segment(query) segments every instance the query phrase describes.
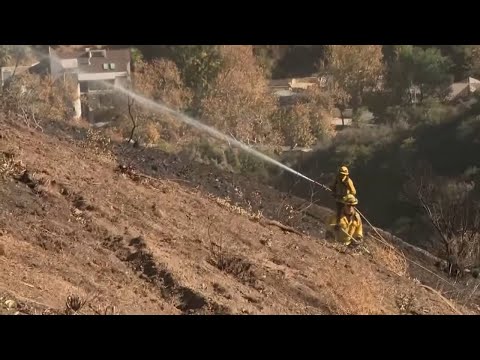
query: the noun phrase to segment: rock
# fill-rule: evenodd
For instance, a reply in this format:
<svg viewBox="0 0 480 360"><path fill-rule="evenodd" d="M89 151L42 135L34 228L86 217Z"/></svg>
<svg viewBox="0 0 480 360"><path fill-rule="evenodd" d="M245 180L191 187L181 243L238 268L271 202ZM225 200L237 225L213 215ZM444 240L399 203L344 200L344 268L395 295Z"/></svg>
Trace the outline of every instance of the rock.
<svg viewBox="0 0 480 360"><path fill-rule="evenodd" d="M0 244L0 256L5 256L5 249L3 244Z"/></svg>
<svg viewBox="0 0 480 360"><path fill-rule="evenodd" d="M73 214L76 216L79 216L83 214L84 213L80 210L76 208L73 210Z"/></svg>
<svg viewBox="0 0 480 360"><path fill-rule="evenodd" d="M160 218L164 218L166 215L164 211L154 205L153 204L152 208L154 215Z"/></svg>
<svg viewBox="0 0 480 360"><path fill-rule="evenodd" d="M15 301L13 300L7 300L6 302L5 300L5 305L6 305L8 309L13 309L17 307L17 305Z"/></svg>

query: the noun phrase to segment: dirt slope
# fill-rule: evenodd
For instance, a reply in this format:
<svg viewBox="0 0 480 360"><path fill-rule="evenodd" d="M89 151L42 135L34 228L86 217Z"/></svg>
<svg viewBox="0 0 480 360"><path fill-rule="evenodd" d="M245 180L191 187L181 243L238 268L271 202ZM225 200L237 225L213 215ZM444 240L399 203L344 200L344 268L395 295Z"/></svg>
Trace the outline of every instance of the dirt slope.
<svg viewBox="0 0 480 360"><path fill-rule="evenodd" d="M79 313L178 314L394 314L404 313L427 314L451 314L456 312L440 298L396 270L385 259L386 253L372 247L372 256L362 253L341 253L337 245L324 240L322 224L313 218L304 219L298 227L307 234L300 236L258 219L254 210L262 210L267 219L290 201L270 187L248 183L246 179L227 175L221 179L208 167L191 164L150 149L126 149L114 145L111 152L103 150L102 140L86 133L85 129L63 129L45 127L45 133L2 125L0 147L1 184L0 189L0 313L62 313L68 295L75 294L88 301ZM257 199L250 212L225 201L225 196L251 204ZM468 313L472 311L455 303L459 312Z"/></svg>

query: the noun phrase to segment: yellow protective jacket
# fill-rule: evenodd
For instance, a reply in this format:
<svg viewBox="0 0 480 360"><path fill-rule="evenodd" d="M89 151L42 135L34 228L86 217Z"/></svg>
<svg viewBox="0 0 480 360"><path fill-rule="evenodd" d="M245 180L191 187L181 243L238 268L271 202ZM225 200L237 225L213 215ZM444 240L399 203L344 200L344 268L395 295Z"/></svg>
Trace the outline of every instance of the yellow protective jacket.
<svg viewBox="0 0 480 360"><path fill-rule="evenodd" d="M361 240L363 237L363 230L362 221L360 216L356 211L353 215L349 216L342 214L339 221L339 229L335 230L336 220L336 216L333 216L330 221L330 229L335 235L336 241L341 242L346 245L349 245L352 241L349 235L356 240Z"/></svg>
<svg viewBox="0 0 480 360"><path fill-rule="evenodd" d="M356 190L354 186L353 182L348 176L343 182L341 179L337 177L334 183L331 188L333 194L336 199L342 199L344 196L349 194L356 195Z"/></svg>

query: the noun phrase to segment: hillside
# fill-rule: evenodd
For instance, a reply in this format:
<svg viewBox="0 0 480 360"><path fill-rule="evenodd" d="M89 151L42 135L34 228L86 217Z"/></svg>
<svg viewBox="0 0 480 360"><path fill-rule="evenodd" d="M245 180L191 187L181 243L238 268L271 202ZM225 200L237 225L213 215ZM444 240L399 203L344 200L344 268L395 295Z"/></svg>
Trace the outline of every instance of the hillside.
<svg viewBox="0 0 480 360"><path fill-rule="evenodd" d="M309 215L297 224L304 236L281 229L265 219L274 216L282 206L300 200L287 197L269 187L250 183L249 179L216 173L214 169L190 163L153 149L123 148L119 145L104 143L101 137L81 127L53 124L44 127L44 132L2 124L0 146L2 179L1 194L0 282L1 312L11 314L64 313L67 295L76 295L87 301L79 313L164 314L418 314L451 314L456 312L445 301L410 278L412 269L399 266L396 257L368 238L367 243L372 255L361 253L342 253L336 244L325 240L322 223ZM243 203L256 198L253 208L262 208L266 218L260 220L255 214L224 201L227 195ZM475 311L457 303L455 307L463 314ZM316 207L318 212L327 213L326 209Z"/></svg>

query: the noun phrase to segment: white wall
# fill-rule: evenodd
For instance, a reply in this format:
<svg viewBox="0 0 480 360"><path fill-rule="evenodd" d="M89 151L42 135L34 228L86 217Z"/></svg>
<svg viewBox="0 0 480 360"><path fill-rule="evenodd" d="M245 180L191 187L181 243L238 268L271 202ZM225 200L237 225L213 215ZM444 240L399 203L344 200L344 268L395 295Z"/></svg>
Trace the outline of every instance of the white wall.
<svg viewBox="0 0 480 360"><path fill-rule="evenodd" d="M76 98L73 102L74 107L75 111L75 116L74 114L75 119L79 119L82 115L81 103L80 90L80 84L81 83L77 82L76 97Z"/></svg>
<svg viewBox="0 0 480 360"><path fill-rule="evenodd" d="M118 77L124 77L128 76L126 72L110 72L106 73L79 73L78 76L78 80L81 81L93 81L110 80L114 80Z"/></svg>

